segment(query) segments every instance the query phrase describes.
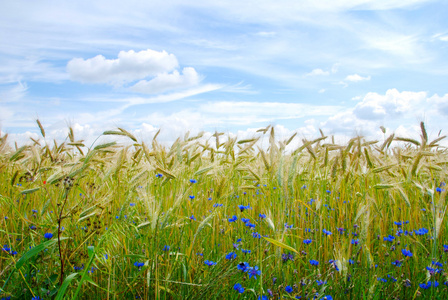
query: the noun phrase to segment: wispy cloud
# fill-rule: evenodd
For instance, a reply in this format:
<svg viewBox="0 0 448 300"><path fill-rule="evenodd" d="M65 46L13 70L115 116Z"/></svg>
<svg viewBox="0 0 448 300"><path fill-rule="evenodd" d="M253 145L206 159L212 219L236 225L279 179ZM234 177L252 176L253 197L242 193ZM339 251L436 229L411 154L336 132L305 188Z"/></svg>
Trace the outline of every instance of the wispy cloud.
<svg viewBox="0 0 448 300"><path fill-rule="evenodd" d="M352 74L354 75L349 75L344 79L347 81L353 82L366 81L370 80L371 78L372 77L368 76L363 77L357 74Z"/></svg>

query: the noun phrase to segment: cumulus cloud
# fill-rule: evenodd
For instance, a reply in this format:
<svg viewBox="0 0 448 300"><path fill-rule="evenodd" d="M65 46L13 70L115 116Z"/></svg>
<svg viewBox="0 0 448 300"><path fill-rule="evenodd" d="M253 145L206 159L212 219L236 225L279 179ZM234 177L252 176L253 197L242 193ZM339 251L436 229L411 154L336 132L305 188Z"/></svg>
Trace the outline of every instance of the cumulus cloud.
<svg viewBox="0 0 448 300"><path fill-rule="evenodd" d="M305 76L326 76L330 74L330 72L329 71L325 71L319 68L315 69L314 68L311 72L306 74Z"/></svg>
<svg viewBox="0 0 448 300"><path fill-rule="evenodd" d="M349 75L344 79L347 81L353 82L366 81L370 80L371 78L370 76L364 77L361 76L357 74L352 74L354 75Z"/></svg>
<svg viewBox="0 0 448 300"><path fill-rule="evenodd" d="M419 110L419 109L426 100L427 96L425 92L410 92L406 91L400 92L395 89L389 89L384 96L376 93L368 93L361 102L357 103L353 111L354 114L357 118L365 120L380 120L386 118L394 118L402 116L404 114Z"/></svg>
<svg viewBox="0 0 448 300"><path fill-rule="evenodd" d="M161 52L149 49L138 52L132 50L128 51L120 51L117 59L106 59L103 55L98 55L92 58L87 59L77 58L72 59L67 65L67 70L72 80L84 83L104 83L116 85L120 85L137 80L145 78L149 76L155 76L161 73L172 71L178 67L178 62L175 56L164 51Z"/></svg>
<svg viewBox="0 0 448 300"><path fill-rule="evenodd" d="M130 88L136 92L151 94L164 92L168 90L179 88L190 87L198 84L200 80L199 76L195 69L191 67L187 67L183 69L182 74L181 74L176 70L171 73L163 73L159 74L154 78L148 81L143 79Z"/></svg>

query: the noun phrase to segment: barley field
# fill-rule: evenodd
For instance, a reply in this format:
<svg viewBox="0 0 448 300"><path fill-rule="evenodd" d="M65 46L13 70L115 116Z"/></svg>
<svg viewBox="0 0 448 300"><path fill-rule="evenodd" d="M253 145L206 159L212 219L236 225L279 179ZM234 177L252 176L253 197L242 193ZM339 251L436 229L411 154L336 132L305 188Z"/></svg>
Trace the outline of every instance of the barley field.
<svg viewBox="0 0 448 300"><path fill-rule="evenodd" d="M210 138L186 135L168 146L159 143L156 135L152 141L141 141L123 128L105 131L103 135L123 142L96 143L91 146L75 138L72 128L63 144L46 140L45 130L37 120L42 138L19 148L5 135L0 139L0 299L337 299L446 299L448 295L448 278L445 270L448 254L448 231L445 217L448 164L448 149L438 144L445 136L430 141L422 122L420 140L386 134L383 141L370 141L359 135L341 146L323 132L313 140L302 139L298 133L285 140L278 139L272 126L260 129L253 138L243 140L217 132ZM287 150L294 142L300 146Z"/></svg>

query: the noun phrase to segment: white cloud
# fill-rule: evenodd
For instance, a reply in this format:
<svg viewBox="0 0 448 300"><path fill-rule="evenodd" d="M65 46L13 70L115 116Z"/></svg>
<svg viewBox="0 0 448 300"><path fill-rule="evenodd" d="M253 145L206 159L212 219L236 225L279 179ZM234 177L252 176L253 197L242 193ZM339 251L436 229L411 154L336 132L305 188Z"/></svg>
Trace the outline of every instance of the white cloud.
<svg viewBox="0 0 448 300"><path fill-rule="evenodd" d="M395 89L389 89L384 96L376 93L369 93L364 97L362 101L358 103L353 110L354 115L361 120L381 120L387 118L397 118L407 114L419 111L426 101L427 96L425 92L406 92L408 91L400 92Z"/></svg>
<svg viewBox="0 0 448 300"><path fill-rule="evenodd" d="M182 74L181 74L176 70L171 73L163 73L159 74L154 78L148 81L143 79L130 88L131 90L137 92L151 94L164 92L172 89L190 87L198 84L200 80L199 76L195 69L191 67L187 67L183 69Z"/></svg>
<svg viewBox="0 0 448 300"><path fill-rule="evenodd" d="M164 72L169 72L178 67L178 62L176 58L173 54L169 54L165 51L160 52L149 49L138 52L132 50L128 51L120 51L117 59L106 59L102 54L90 59L74 58L67 65L67 70L72 80L79 81L85 83L106 83L116 85L120 85L150 76L154 76Z"/></svg>
<svg viewBox="0 0 448 300"><path fill-rule="evenodd" d="M352 74L354 75L349 75L344 79L347 81L353 82L366 81L370 80L371 78L370 76L364 77L361 76L357 74Z"/></svg>
<svg viewBox="0 0 448 300"><path fill-rule="evenodd" d="M331 73L329 71L325 71L319 68L315 69L314 68L311 72L306 74L305 76L327 76Z"/></svg>

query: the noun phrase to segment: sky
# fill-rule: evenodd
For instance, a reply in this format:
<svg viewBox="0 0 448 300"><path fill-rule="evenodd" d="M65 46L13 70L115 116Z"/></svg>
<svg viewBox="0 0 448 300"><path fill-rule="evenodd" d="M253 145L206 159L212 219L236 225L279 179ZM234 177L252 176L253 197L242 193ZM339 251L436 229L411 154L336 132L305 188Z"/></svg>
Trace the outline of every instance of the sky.
<svg viewBox="0 0 448 300"><path fill-rule="evenodd" d="M257 129L273 125L279 137L287 137L296 132L300 138L320 137L319 129L328 134L346 138L362 135L372 139L385 137L379 126L384 126L388 133L419 138L419 122L424 122L431 138L446 134L448 124L448 0L289 0L267 1L262 0L180 1L119 1L113 0L83 1L28 1L0 1L0 128L2 136L8 132L10 139L22 142L40 138L36 118L41 121L49 139L65 139L69 125L75 130L75 137L88 141L95 139L104 131L120 127L130 131L145 141L161 129L161 139L172 142L187 131L224 132L243 138L255 135Z"/></svg>

